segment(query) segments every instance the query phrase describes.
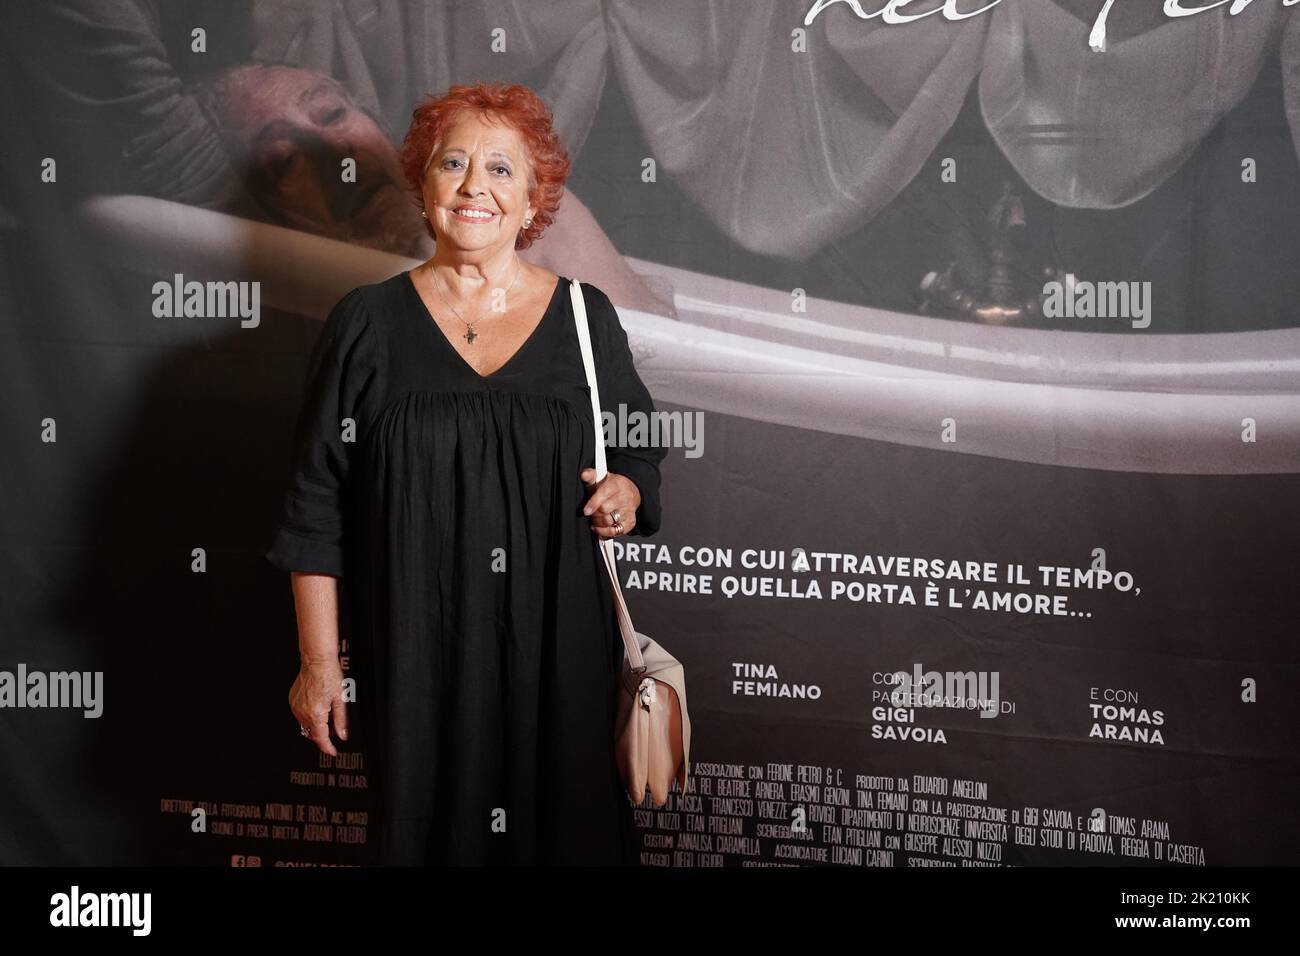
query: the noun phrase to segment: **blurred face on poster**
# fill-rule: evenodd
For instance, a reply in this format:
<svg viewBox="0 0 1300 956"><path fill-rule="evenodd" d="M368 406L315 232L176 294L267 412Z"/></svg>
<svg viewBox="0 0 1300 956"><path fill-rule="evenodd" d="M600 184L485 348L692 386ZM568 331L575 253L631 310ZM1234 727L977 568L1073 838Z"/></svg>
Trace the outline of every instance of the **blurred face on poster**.
<svg viewBox="0 0 1300 956"><path fill-rule="evenodd" d="M420 215L402 175L395 149L371 116L356 105L337 82L323 73L286 67L251 64L231 71L208 97L210 109L217 113L229 151L245 174L250 191L277 224L357 244L417 256L425 254Z"/></svg>

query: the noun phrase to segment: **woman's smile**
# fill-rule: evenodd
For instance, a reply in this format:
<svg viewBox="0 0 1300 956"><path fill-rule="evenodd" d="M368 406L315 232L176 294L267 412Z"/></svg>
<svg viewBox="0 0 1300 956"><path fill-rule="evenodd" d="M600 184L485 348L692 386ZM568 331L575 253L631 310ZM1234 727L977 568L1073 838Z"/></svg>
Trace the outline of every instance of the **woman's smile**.
<svg viewBox="0 0 1300 956"><path fill-rule="evenodd" d="M490 222L495 218L495 214L479 207L460 207L451 211L451 215L455 218L462 221L477 223Z"/></svg>

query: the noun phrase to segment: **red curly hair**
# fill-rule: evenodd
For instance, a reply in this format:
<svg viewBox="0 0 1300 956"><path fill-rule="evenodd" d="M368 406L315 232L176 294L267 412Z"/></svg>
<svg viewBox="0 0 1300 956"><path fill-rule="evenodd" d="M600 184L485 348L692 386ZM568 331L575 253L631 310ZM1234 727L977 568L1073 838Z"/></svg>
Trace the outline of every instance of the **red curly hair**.
<svg viewBox="0 0 1300 956"><path fill-rule="evenodd" d="M531 224L521 232L515 243L515 249L528 248L554 221L571 165L566 149L554 129L551 111L537 94L522 84L480 83L469 85L454 85L440 96L428 95L412 113L412 121L399 153L399 160L406 179L417 195L417 204L423 209L421 190L425 170L431 154L455 119L465 111L477 111L486 119L510 125L521 135L528 154L529 176L528 188L529 202L537 207ZM426 220L426 230L436 240L431 220Z"/></svg>

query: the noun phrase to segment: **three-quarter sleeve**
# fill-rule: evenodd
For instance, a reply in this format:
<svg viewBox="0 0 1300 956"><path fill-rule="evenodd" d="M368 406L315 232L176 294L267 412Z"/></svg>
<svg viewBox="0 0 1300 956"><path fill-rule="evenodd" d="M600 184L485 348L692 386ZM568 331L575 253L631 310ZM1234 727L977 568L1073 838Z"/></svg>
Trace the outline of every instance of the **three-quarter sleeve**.
<svg viewBox="0 0 1300 956"><path fill-rule="evenodd" d="M360 438L360 400L374 369L368 359L369 320L359 289L354 289L339 301L328 316L309 359L306 383L293 437L290 475L281 519L266 559L279 570L326 574L341 578L344 573L345 534L348 524L348 481L352 458Z"/></svg>
<svg viewBox="0 0 1300 956"><path fill-rule="evenodd" d="M606 455L608 471L628 477L637 485L641 498L631 535L649 536L658 531L661 525L660 466L668 452L663 438L652 424L656 416L652 397L636 371L626 332L622 326L616 309L605 293L595 286L582 283L590 328L602 412L614 415L616 426L607 437ZM629 424L626 444L621 444L617 422L625 418ZM644 415L645 427L639 435L631 427L639 417L637 413Z"/></svg>

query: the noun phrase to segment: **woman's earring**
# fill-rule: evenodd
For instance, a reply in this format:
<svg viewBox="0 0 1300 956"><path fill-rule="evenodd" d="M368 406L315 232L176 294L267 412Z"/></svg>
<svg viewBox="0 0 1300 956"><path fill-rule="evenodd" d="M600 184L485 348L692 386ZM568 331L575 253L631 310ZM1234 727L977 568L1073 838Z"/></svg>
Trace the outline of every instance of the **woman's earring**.
<svg viewBox="0 0 1300 956"><path fill-rule="evenodd" d="M423 210L422 209L422 214L421 212L422 217L427 219L427 211Z"/></svg>

